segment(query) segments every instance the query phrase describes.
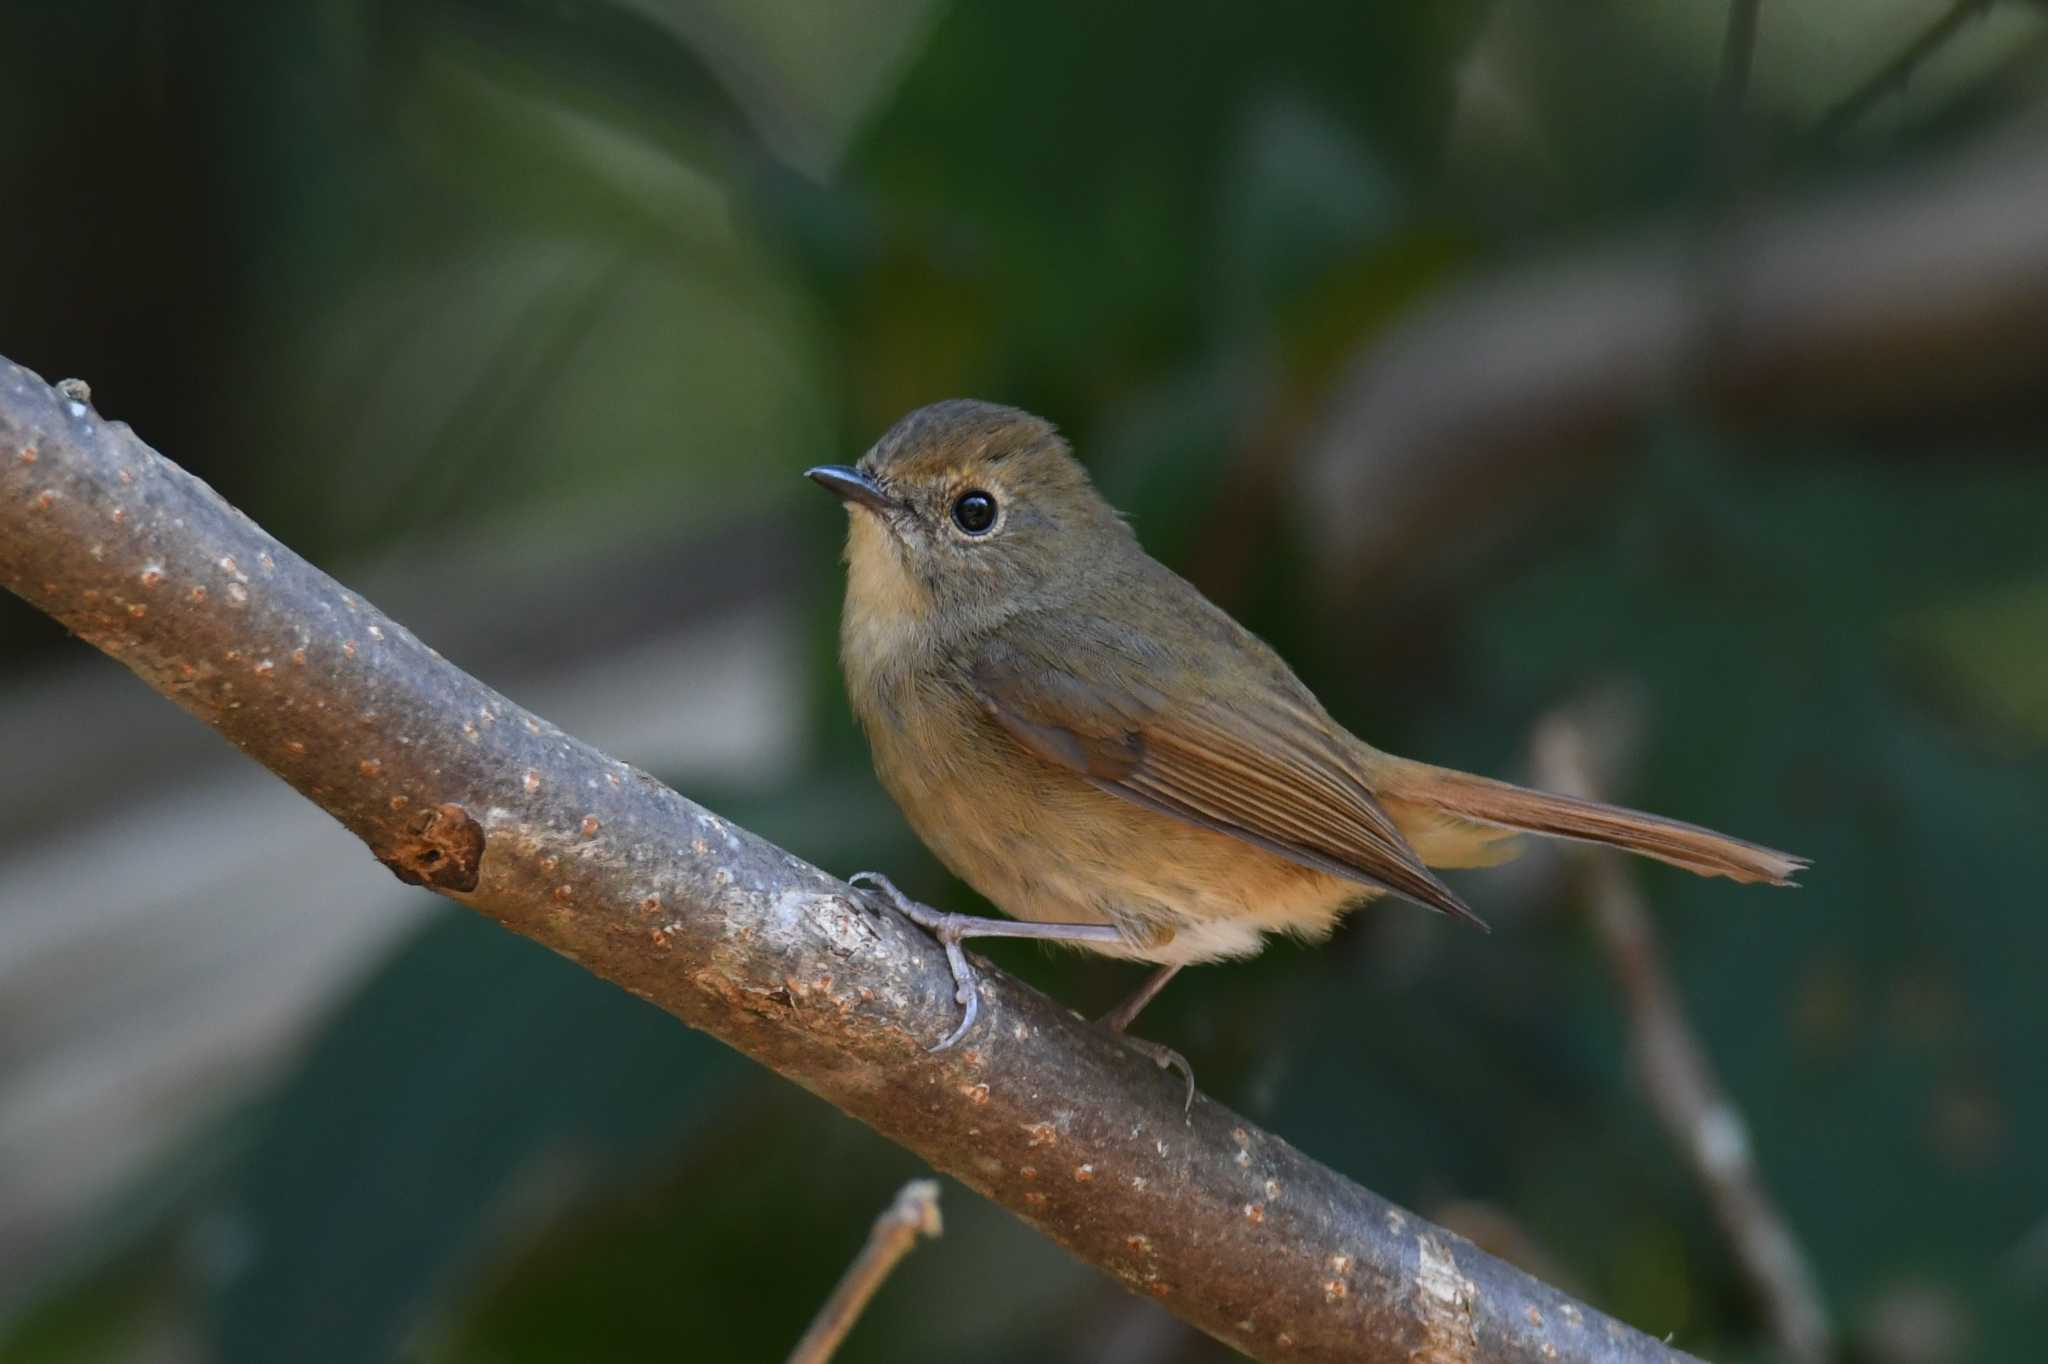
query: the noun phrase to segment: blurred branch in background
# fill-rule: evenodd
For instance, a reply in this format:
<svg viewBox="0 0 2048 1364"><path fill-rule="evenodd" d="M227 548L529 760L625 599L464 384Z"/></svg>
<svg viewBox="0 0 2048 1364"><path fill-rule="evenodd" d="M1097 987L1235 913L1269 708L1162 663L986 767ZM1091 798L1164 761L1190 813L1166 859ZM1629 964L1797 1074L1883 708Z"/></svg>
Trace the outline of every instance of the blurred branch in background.
<svg viewBox="0 0 2048 1364"><path fill-rule="evenodd" d="M1617 858L1579 847L1570 851L1584 877L1595 936L1622 991L1636 1071L1649 1102L1705 1190L1742 1271L1762 1306L1781 1355L1795 1364L1821 1364L1834 1356L1830 1326L1807 1255L1765 1186L1740 1109L1723 1088L1688 1019L1659 947L1655 925L1628 869ZM1582 716L1561 712L1546 718L1533 738L1536 783L1548 790L1602 800Z"/></svg>
<svg viewBox="0 0 2048 1364"><path fill-rule="evenodd" d="M1710 132L1711 145L1708 161L1708 192L1717 198L1727 195L1739 181L1747 140L1744 127L1745 105L1755 53L1761 0L1730 0L1714 99L1715 113Z"/></svg>
<svg viewBox="0 0 2048 1364"><path fill-rule="evenodd" d="M868 1239L788 1359L790 1364L827 1364L876 1291L920 1237L938 1238L943 1232L938 1202L939 1184L933 1179L910 1181L875 1222Z"/></svg>
<svg viewBox="0 0 2048 1364"><path fill-rule="evenodd" d="M1678 385L1709 368L1712 356L1725 345L1731 301L1737 296L1725 277L1737 266L1741 249L1740 235L1734 228L1744 207L1753 145L1747 103L1756 51L1761 0L1730 0L1713 96L1713 114L1708 126L1703 181L1704 202L1694 225L1696 259L1691 272L1692 296L1687 306L1692 334L1680 342L1684 356L1671 366L1669 377Z"/></svg>
<svg viewBox="0 0 2048 1364"><path fill-rule="evenodd" d="M456 668L133 436L11 364L0 389L0 580L197 716L331 814L400 877L459 901L750 1055L971 1185L1071 1251L1225 1342L1269 1360L1409 1360L1423 1354L1470 1361L1670 1361L1686 1358L1390 1204L1211 1101L1184 1114L1182 1089L1118 1039L999 972L983 973L985 1025L958 1048L932 1053L957 1009L940 945L820 871L545 723Z"/></svg>
<svg viewBox="0 0 2048 1364"><path fill-rule="evenodd" d="M1825 114L1816 125L1811 139L1823 145L1839 136L1885 98L1903 89L1917 70L1973 20L1987 15L1997 0L1953 0L1947 9L1933 19L1890 61Z"/></svg>
<svg viewBox="0 0 2048 1364"><path fill-rule="evenodd" d="M1505 511L1470 491L1509 470L1527 480L1532 463L1571 466L1682 391L1705 413L1727 424L1820 418L1870 421L2036 394L2048 379L2048 353L2038 344L2040 319L2048 309L2048 142L2038 117L1906 178L1803 205L1755 206L1720 247L1716 327L1703 339L1697 324L1696 256L1674 238L1639 242L1473 281L1373 341L1355 361L1303 456L1295 507L1319 557L1338 570L1332 592L1391 568L1418 545Z"/></svg>

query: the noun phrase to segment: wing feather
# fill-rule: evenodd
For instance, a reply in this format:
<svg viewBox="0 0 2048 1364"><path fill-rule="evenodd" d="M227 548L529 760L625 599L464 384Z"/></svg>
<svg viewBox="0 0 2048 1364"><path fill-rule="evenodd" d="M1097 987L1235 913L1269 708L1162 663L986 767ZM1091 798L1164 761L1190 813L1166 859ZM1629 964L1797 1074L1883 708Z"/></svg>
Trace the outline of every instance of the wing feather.
<svg viewBox="0 0 2048 1364"><path fill-rule="evenodd" d="M1253 689L1252 698L1173 700L1137 679L1129 657L1095 642L1097 668L1075 666L1097 636L1070 630L1069 652L1056 661L991 642L971 669L977 695L997 724L1038 757L1079 774L1100 788L1140 805L1234 837L1309 867L1398 895L1481 927L1483 922L1419 860L1330 730L1333 723L1281 688Z"/></svg>

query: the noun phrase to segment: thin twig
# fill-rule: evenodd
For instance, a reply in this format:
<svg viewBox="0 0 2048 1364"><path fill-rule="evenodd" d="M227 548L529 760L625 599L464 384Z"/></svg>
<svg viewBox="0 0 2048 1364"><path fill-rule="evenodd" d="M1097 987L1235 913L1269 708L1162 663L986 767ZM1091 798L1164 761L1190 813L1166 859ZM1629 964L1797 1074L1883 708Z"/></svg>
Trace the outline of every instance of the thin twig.
<svg viewBox="0 0 2048 1364"><path fill-rule="evenodd" d="M1615 858L1575 848L1587 885L1594 930L1624 997L1635 1066L1649 1102L1704 1189L1740 1267L1763 1306L1773 1338L1785 1358L1798 1364L1817 1364L1832 1357L1831 1328L1809 1264L1791 1228L1764 1184L1740 1109L1723 1088L1684 1011L1676 986L1664 963L1653 922L1630 874ZM1539 784L1562 793L1598 799L1582 733L1574 722L1559 714L1541 725L1534 742Z"/></svg>
<svg viewBox="0 0 2048 1364"><path fill-rule="evenodd" d="M1689 403L1703 390L1712 359L1724 349L1723 338L1731 330L1736 292L1729 286L1740 264L1741 241L1738 230L1749 163L1750 140L1746 104L1760 21L1761 0L1730 0L1706 143L1703 200L1694 228L1694 267L1690 281L1692 324L1683 345L1687 353L1671 375L1676 387L1672 400Z"/></svg>
<svg viewBox="0 0 2048 1364"><path fill-rule="evenodd" d="M936 1179L909 1181L874 1223L866 1243L846 1271L789 1357L789 1364L827 1364L876 1291L921 1237L937 1238L942 1232Z"/></svg>
<svg viewBox="0 0 2048 1364"><path fill-rule="evenodd" d="M1686 1358L1371 1193L1211 1100L1186 1108L1182 1084L1116 1038L991 967L981 969L981 1022L957 1048L929 1051L959 1018L952 977L937 941L830 876L542 721L446 661L389 618L302 559L126 429L0 360L0 582L136 673L332 815L398 875L468 906L745 1052L995 1201L1079 1257L1233 1347L1270 1361L1665 1364Z"/></svg>
<svg viewBox="0 0 2048 1364"><path fill-rule="evenodd" d="M1761 0L1730 0L1715 90L1713 125L1709 136L1710 198L1724 201L1741 180L1748 143L1745 109L1760 23Z"/></svg>
<svg viewBox="0 0 2048 1364"><path fill-rule="evenodd" d="M1845 130L1894 91L1903 91L1919 67L1974 19L1988 13L1995 0L1953 0L1947 9L1933 20L1895 56L1817 120L1810 137L1813 142L1824 145L1837 139Z"/></svg>

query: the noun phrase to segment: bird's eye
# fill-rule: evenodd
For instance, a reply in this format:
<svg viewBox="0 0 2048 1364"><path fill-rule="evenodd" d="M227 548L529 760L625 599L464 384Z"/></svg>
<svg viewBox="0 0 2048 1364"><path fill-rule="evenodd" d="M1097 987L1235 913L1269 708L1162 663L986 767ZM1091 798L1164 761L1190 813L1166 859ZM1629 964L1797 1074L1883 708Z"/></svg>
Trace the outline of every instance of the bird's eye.
<svg viewBox="0 0 2048 1364"><path fill-rule="evenodd" d="M972 490L961 495L955 502L952 509L952 519L961 530L971 535L982 535L990 529L997 517L997 505L993 496L982 490Z"/></svg>

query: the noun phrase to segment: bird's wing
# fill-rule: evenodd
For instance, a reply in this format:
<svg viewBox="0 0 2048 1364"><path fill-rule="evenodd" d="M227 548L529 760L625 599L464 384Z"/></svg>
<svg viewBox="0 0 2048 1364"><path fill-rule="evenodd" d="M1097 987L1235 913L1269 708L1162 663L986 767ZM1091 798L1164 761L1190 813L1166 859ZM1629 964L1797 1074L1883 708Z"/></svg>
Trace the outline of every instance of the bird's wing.
<svg viewBox="0 0 2048 1364"><path fill-rule="evenodd" d="M1251 687L1229 696L1217 694L1185 660L1140 657L1140 642L1070 623L1059 635L1059 656L994 640L982 646L970 672L979 698L995 721L1026 749L1107 791L1145 807L1230 836L1323 872L1390 892L1484 928L1483 921L1423 865L1347 758L1331 722L1275 659L1274 686ZM1160 688L1161 675L1175 678L1172 699Z"/></svg>

